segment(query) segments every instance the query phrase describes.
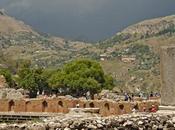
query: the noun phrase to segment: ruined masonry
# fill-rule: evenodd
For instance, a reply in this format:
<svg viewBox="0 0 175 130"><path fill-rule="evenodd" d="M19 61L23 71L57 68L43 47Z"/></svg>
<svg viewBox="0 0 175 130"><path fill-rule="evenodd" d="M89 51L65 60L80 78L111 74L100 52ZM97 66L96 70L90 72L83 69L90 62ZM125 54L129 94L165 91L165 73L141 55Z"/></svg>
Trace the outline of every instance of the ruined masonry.
<svg viewBox="0 0 175 130"><path fill-rule="evenodd" d="M161 77L162 84L161 97L161 105L164 106L174 106L175 108L175 46L165 46L161 47Z"/></svg>

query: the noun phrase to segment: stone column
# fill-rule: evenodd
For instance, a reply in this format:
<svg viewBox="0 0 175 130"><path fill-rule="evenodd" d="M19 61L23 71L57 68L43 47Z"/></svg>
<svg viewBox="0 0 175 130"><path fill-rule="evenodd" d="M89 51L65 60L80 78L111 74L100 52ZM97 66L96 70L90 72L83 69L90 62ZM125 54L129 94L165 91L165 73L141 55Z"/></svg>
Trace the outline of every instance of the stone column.
<svg viewBox="0 0 175 130"><path fill-rule="evenodd" d="M164 46L162 47L161 48L161 54L160 58L161 62L160 65L161 79L161 83L162 87L161 92L161 104L160 109L169 110L175 110L175 46Z"/></svg>

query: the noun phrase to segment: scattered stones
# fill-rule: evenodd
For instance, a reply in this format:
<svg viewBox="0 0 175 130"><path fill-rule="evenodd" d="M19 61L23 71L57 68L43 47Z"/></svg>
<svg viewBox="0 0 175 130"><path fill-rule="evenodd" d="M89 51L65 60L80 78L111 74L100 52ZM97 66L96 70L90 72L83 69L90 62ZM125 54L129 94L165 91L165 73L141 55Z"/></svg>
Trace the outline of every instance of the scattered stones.
<svg viewBox="0 0 175 130"><path fill-rule="evenodd" d="M21 90L18 90L10 88L1 88L0 91L0 99L12 99L14 100L17 99L15 100L22 99L24 98L24 96L21 92Z"/></svg>
<svg viewBox="0 0 175 130"><path fill-rule="evenodd" d="M0 75L0 89L3 88L7 88L8 86L8 85L4 76L2 75Z"/></svg>
<svg viewBox="0 0 175 130"><path fill-rule="evenodd" d="M45 118L44 117L42 122L30 122L22 124L8 124L4 123L0 124L0 130L7 130L11 129L16 130L35 130L33 129L42 130L109 130L107 129L114 130L171 130L175 129L175 115L152 114L147 113L139 113L135 114L116 116L106 117L100 117L96 115L91 115L84 117L78 117L71 115L68 114L56 117Z"/></svg>

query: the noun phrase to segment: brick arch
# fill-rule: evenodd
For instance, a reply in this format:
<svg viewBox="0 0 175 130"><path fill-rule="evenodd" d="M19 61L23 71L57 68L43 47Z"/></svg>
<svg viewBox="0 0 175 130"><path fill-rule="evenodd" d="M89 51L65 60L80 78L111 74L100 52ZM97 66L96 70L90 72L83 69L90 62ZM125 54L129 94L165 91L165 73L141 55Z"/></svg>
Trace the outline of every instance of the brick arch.
<svg viewBox="0 0 175 130"><path fill-rule="evenodd" d="M105 109L109 111L110 109L109 103L105 103L104 105Z"/></svg>
<svg viewBox="0 0 175 130"><path fill-rule="evenodd" d="M29 110L29 106L30 108L31 102L30 101L26 101L25 104L25 112L28 112Z"/></svg>
<svg viewBox="0 0 175 130"><path fill-rule="evenodd" d="M139 110L139 107L137 102L136 104L134 104L133 108L137 110Z"/></svg>
<svg viewBox="0 0 175 130"><path fill-rule="evenodd" d="M11 99L8 103L8 111L14 111L15 102L12 100Z"/></svg>
<svg viewBox="0 0 175 130"><path fill-rule="evenodd" d="M124 104L120 104L119 107L119 114L125 114L125 108Z"/></svg>
<svg viewBox="0 0 175 130"><path fill-rule="evenodd" d="M61 100L57 102L57 112L59 112L64 113L65 109L64 104L65 103Z"/></svg>
<svg viewBox="0 0 175 130"><path fill-rule="evenodd" d="M91 102L90 104L89 102L89 106L90 108L94 108L95 106L93 102Z"/></svg>
<svg viewBox="0 0 175 130"><path fill-rule="evenodd" d="M43 101L42 104L42 112L47 112L48 106L48 105L47 101Z"/></svg>
<svg viewBox="0 0 175 130"><path fill-rule="evenodd" d="M124 105L122 104L120 104L119 107L120 110L124 110Z"/></svg>
<svg viewBox="0 0 175 130"><path fill-rule="evenodd" d="M62 101L58 101L58 107L62 107L61 108L63 107L63 102Z"/></svg>

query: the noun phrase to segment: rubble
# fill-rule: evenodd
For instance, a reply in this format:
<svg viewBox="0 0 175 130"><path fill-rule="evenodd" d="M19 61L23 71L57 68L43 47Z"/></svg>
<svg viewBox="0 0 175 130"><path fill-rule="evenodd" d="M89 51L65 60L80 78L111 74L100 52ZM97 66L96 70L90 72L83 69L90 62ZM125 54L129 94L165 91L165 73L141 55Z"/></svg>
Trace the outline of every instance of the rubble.
<svg viewBox="0 0 175 130"><path fill-rule="evenodd" d="M8 87L8 85L4 76L2 75L0 75L0 88L4 88Z"/></svg>
<svg viewBox="0 0 175 130"><path fill-rule="evenodd" d="M0 99L11 99L16 100L25 98L24 97L24 96L21 92L21 90L17 90L12 88L1 88L0 91Z"/></svg>
<svg viewBox="0 0 175 130"><path fill-rule="evenodd" d="M33 129L42 130L92 130L120 130L170 130L175 129L175 124L174 120L175 116L174 114L168 115L164 114L152 113L135 113L137 114L132 114L117 116L106 117L102 117L95 115L91 114L91 115L72 114L68 114L56 117L44 118L43 117L42 122L30 122L22 124L8 124L4 123L0 124L0 130L6 130L10 129L17 130L35 130Z"/></svg>

